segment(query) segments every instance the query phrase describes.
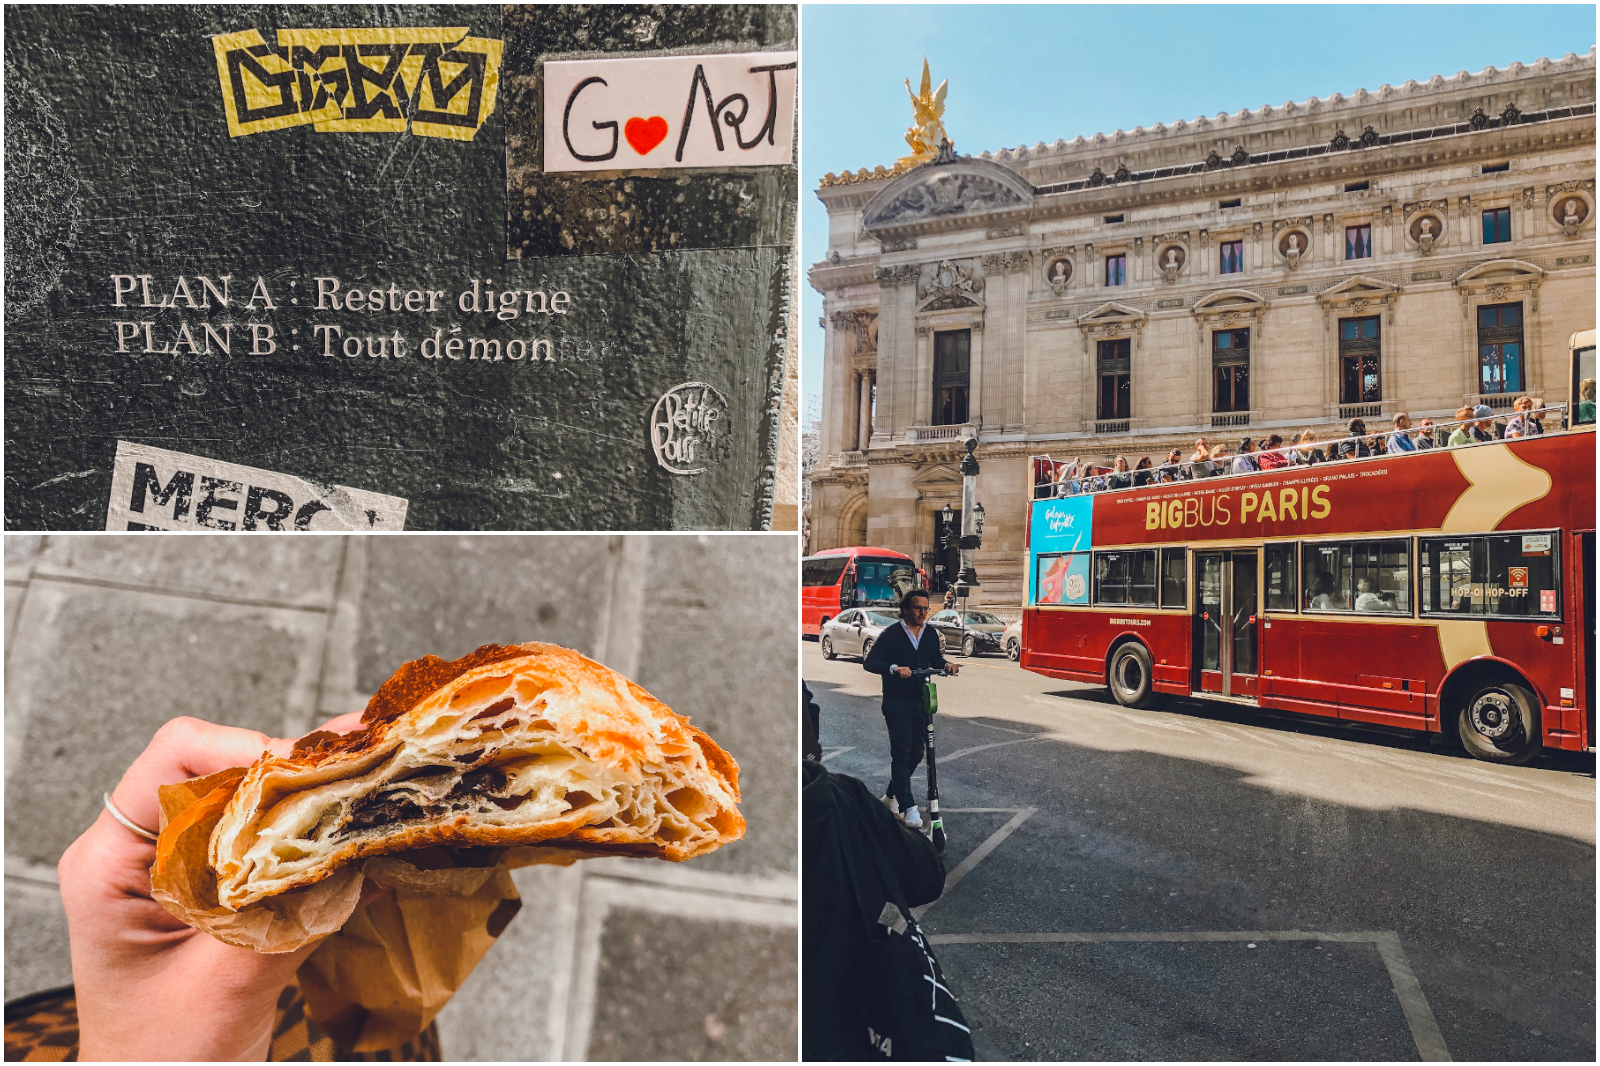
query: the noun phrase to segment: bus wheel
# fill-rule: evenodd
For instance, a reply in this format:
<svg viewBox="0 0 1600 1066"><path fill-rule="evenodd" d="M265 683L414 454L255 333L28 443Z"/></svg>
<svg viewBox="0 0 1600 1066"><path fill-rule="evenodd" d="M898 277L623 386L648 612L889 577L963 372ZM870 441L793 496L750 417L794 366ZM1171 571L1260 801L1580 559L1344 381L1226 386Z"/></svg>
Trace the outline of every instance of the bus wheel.
<svg viewBox="0 0 1600 1066"><path fill-rule="evenodd" d="M821 639L820 646L821 653L824 659L829 660L835 659L836 653L829 636L823 635Z"/></svg>
<svg viewBox="0 0 1600 1066"><path fill-rule="evenodd" d="M1512 682L1498 682L1481 686L1467 698L1458 715L1458 731L1466 751L1475 758L1490 762L1519 765L1530 761L1541 749L1541 725L1538 705L1532 693L1523 685Z"/></svg>
<svg viewBox="0 0 1600 1066"><path fill-rule="evenodd" d="M1120 646L1113 655L1109 670L1109 686L1114 697L1120 705L1132 708L1145 708L1154 702L1153 676L1150 655L1143 645L1134 640Z"/></svg>

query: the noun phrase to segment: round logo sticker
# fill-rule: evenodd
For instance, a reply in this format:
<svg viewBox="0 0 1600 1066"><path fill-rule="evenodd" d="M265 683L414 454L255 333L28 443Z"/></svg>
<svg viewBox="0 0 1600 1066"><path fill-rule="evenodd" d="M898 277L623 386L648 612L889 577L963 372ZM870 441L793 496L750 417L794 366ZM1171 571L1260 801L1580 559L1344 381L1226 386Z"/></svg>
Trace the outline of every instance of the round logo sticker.
<svg viewBox="0 0 1600 1066"><path fill-rule="evenodd" d="M660 465L669 472L678 475L694 475L723 460L729 451L730 439L726 400L713 386L702 382L689 382L675 387L659 398L652 411L650 422L651 442Z"/></svg>

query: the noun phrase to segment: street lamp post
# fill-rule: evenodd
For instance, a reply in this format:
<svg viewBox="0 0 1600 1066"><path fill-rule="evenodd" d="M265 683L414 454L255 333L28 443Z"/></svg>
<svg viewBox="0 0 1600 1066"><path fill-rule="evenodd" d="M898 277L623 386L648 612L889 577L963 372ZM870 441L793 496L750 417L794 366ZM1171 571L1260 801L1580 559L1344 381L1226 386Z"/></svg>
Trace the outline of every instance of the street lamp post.
<svg viewBox="0 0 1600 1066"><path fill-rule="evenodd" d="M973 436L965 440L966 455L960 464L963 477L961 532L959 538L951 528L952 510L948 503L944 509L947 535L944 547L960 546L960 569L954 586L962 614L966 613L968 598L972 589L982 586L972 564L972 553L982 545L981 536L984 519L984 508L976 498L976 482L980 466L975 456L978 441Z"/></svg>

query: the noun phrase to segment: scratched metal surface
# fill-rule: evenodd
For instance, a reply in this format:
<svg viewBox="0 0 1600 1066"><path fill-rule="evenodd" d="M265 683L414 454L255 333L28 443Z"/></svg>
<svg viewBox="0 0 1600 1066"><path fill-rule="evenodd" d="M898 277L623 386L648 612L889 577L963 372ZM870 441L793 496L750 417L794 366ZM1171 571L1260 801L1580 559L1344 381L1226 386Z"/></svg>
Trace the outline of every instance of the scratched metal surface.
<svg viewBox="0 0 1600 1066"><path fill-rule="evenodd" d="M474 37L506 38L500 7L219 7L104 8L14 6L6 14L6 529L102 529L116 441L122 439L406 498L408 529L762 529L770 519L786 315L794 284L788 265L797 188L790 173L781 243L765 243L732 226L722 248L508 260L505 124L510 86L471 143L395 134L322 134L303 126L229 139L210 35L238 30L362 26L469 26ZM667 389L694 379L715 385L727 399L734 439L723 463L695 477L671 476L658 465L647 436L650 408ZM555 361L511 363L324 357L310 327L329 321L364 336L404 335L410 351L437 326L462 326L461 337L551 339ZM235 293L266 277L278 309L114 309L111 274L152 274L154 291L170 292L177 276L232 274ZM307 286L324 273L359 286L446 289L449 314L314 312ZM476 276L509 287L571 293L569 313L508 322L453 310L455 295ZM114 320L153 318L157 345L180 324L235 325L232 355L143 354L139 340L119 355ZM749 17L712 13L693 42L750 46ZM704 232L722 212L715 199L651 205L657 216L676 210ZM272 323L280 350L251 356L249 324ZM568 9L559 24L576 36L585 22Z"/></svg>

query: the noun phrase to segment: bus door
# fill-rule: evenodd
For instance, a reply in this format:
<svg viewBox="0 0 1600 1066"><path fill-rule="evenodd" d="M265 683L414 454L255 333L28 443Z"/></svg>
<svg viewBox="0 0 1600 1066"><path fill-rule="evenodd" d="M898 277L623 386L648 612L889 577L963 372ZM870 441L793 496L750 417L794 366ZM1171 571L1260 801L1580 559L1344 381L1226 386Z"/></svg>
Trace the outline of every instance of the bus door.
<svg viewBox="0 0 1600 1066"><path fill-rule="evenodd" d="M1197 666L1191 683L1193 691L1253 699L1258 695L1257 678L1258 552L1254 549L1196 553L1197 607L1194 622L1194 648L1192 660Z"/></svg>

